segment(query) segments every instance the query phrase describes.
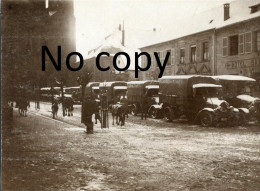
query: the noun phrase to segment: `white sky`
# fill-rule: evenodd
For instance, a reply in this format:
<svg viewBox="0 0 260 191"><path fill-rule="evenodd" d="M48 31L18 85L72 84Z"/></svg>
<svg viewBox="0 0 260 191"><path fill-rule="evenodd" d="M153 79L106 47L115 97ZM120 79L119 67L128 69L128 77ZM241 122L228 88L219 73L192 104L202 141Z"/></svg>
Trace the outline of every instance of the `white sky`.
<svg viewBox="0 0 260 191"><path fill-rule="evenodd" d="M117 28L120 23L124 21L126 32L128 28L146 30L156 28L166 28L170 20L171 21L178 20L184 17L188 17L211 8L218 6L230 1L232 0L75 0L76 32L77 51L85 55L85 51L90 49L96 47L101 40Z"/></svg>

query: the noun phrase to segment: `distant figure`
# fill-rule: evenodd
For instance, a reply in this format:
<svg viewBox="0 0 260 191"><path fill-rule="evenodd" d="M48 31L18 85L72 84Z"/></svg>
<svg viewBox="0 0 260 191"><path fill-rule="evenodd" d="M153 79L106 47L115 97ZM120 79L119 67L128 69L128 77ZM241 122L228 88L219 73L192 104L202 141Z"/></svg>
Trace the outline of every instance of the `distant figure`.
<svg viewBox="0 0 260 191"><path fill-rule="evenodd" d="M83 118L82 121L86 126L86 132L89 134L93 134L93 126L94 126L92 121L92 117L95 112L96 108L95 110L96 104L94 100L92 100L89 96L85 99L84 103L83 107L84 107L83 109L84 113L82 115Z"/></svg>
<svg viewBox="0 0 260 191"><path fill-rule="evenodd" d="M58 108L59 110L58 104L58 102L59 101L55 100L52 106L52 110L53 118L54 120L56 116L57 118Z"/></svg>
<svg viewBox="0 0 260 191"><path fill-rule="evenodd" d="M26 118L27 114L26 116L27 112L27 108L30 107L30 104L26 97L20 97L17 101L17 105L20 116L25 116Z"/></svg>
<svg viewBox="0 0 260 191"><path fill-rule="evenodd" d="M95 123L96 125L97 123L97 121L98 119L101 124L101 119L99 109L99 100L96 99L95 102L94 109Z"/></svg>
<svg viewBox="0 0 260 191"><path fill-rule="evenodd" d="M125 107L120 103L116 103L118 104L113 104L111 107L111 111L113 119L112 125L114 125L114 118L116 118L116 124L121 126L125 125Z"/></svg>
<svg viewBox="0 0 260 191"><path fill-rule="evenodd" d="M229 106L228 102L224 101L215 109L214 108L216 115L216 119L215 117L217 127L219 127L227 125L232 126L236 123L238 123L239 119L236 119L236 117L233 111L234 109L234 107L233 106ZM222 121L222 118L226 118L228 120L226 121Z"/></svg>
<svg viewBox="0 0 260 191"><path fill-rule="evenodd" d="M65 116L68 115L69 116L73 116L73 112L74 108L73 109L74 102L72 98L70 97L66 97L64 100L64 104Z"/></svg>

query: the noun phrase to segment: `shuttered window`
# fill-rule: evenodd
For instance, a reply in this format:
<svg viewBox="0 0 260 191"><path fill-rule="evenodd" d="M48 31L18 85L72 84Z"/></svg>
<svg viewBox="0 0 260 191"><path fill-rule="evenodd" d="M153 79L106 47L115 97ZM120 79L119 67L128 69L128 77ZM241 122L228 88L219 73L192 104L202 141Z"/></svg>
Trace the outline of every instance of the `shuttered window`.
<svg viewBox="0 0 260 191"><path fill-rule="evenodd" d="M191 63L195 63L196 61L196 51L197 53L196 49L196 45L191 46L191 47L190 51L191 49L190 61Z"/></svg>
<svg viewBox="0 0 260 191"><path fill-rule="evenodd" d="M202 54L203 61L208 61L209 59L209 46L208 42L203 42L202 47L203 48L202 52L203 56Z"/></svg>
<svg viewBox="0 0 260 191"><path fill-rule="evenodd" d="M185 55L185 50L186 49L182 48L180 50L180 63L183 64L184 63Z"/></svg>
<svg viewBox="0 0 260 191"><path fill-rule="evenodd" d="M246 34L245 32L245 53L250 53L252 50L252 33L251 32L247 32Z"/></svg>
<svg viewBox="0 0 260 191"><path fill-rule="evenodd" d="M172 63L171 56L171 50L170 49L166 51L165 52L164 57L166 58L167 53L169 52L170 54L168 60L167 59L167 64L165 65L171 65L172 64L171 61Z"/></svg>
<svg viewBox="0 0 260 191"><path fill-rule="evenodd" d="M260 31L256 33L256 47L257 51L260 51Z"/></svg>
<svg viewBox="0 0 260 191"><path fill-rule="evenodd" d="M228 38L227 37L223 37L223 56L227 56L228 54Z"/></svg>
<svg viewBox="0 0 260 191"><path fill-rule="evenodd" d="M239 54L243 54L244 52L244 34L240 34L239 37Z"/></svg>
<svg viewBox="0 0 260 191"><path fill-rule="evenodd" d="M171 49L171 64L174 65L174 49ZM260 34L260 33L259 32L259 34Z"/></svg>
<svg viewBox="0 0 260 191"><path fill-rule="evenodd" d="M162 65L164 61L164 51L161 51L160 54L160 61Z"/></svg>
<svg viewBox="0 0 260 191"><path fill-rule="evenodd" d="M151 54L151 67L155 67L155 58L153 54Z"/></svg>

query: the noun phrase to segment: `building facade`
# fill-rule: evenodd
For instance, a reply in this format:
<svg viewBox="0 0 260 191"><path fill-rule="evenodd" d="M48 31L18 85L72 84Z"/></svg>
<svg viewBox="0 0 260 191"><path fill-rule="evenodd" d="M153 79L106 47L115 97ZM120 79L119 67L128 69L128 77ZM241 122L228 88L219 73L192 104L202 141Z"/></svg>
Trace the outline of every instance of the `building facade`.
<svg viewBox="0 0 260 191"><path fill-rule="evenodd" d="M222 28L216 30L217 41L216 64L216 73L219 75L229 74L236 75L241 75L253 78L257 80L257 84L253 87L255 92L260 92L260 17L252 19Z"/></svg>
<svg viewBox="0 0 260 191"><path fill-rule="evenodd" d="M253 78L257 81L253 91L260 93L260 1L246 1L238 0L209 11L201 16L199 14L198 18L208 17L203 25L203 19L195 24L201 27L201 29L194 33L171 39L167 41L140 48L142 52L147 52L151 55L155 52L159 52L161 63L162 63L167 52L171 53L170 59L169 59L165 70L164 75L186 75L190 74L211 75L222 75L226 74L233 75L241 75ZM157 79L159 70L156 65L154 55L152 58L152 68L149 70L142 73L142 80ZM147 64L147 60L143 58L141 63L144 68ZM189 20L193 21L193 17ZM177 32L179 28L175 28ZM191 31L193 30L191 26Z"/></svg>
<svg viewBox="0 0 260 191"><path fill-rule="evenodd" d="M171 54L167 62L165 70L163 75L186 75L191 74L214 75L214 67L215 62L214 55L214 45L215 35L214 30L207 31L183 37L166 42L142 48L141 49L142 52L148 52L151 56L151 67L148 71L142 72L142 80L154 80L158 78L159 71L154 52L158 53L161 63L163 63L168 51ZM143 67L146 65L147 61L143 55L142 63Z"/></svg>

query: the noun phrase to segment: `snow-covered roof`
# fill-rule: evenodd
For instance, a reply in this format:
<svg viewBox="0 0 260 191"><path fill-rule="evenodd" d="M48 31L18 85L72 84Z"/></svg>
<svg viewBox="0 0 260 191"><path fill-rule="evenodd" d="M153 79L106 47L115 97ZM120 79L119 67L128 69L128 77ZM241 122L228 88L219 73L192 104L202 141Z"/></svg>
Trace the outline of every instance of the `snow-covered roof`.
<svg viewBox="0 0 260 191"><path fill-rule="evenodd" d="M159 85L149 85L144 88L148 89L159 89Z"/></svg>
<svg viewBox="0 0 260 191"><path fill-rule="evenodd" d="M97 90L99 89L99 86L93 86L92 89Z"/></svg>
<svg viewBox="0 0 260 191"><path fill-rule="evenodd" d="M258 98L253 97L249 95L238 95L237 98L243 100L250 102L254 102L255 100L259 100L260 102L260 99Z"/></svg>
<svg viewBox="0 0 260 191"><path fill-rule="evenodd" d="M50 90L52 88L48 87L44 87L46 88L42 88L39 90Z"/></svg>
<svg viewBox="0 0 260 191"><path fill-rule="evenodd" d="M104 82L100 83L99 87L100 86L101 87L105 87L112 86L112 84L119 83L127 83L123 81L112 81L110 82Z"/></svg>
<svg viewBox="0 0 260 191"><path fill-rule="evenodd" d="M151 81L131 81L126 83L130 85L135 84L143 84L147 82L153 82Z"/></svg>
<svg viewBox="0 0 260 191"><path fill-rule="evenodd" d="M200 84L195 84L194 83L193 88L197 88L208 87L220 88L223 86L219 85L206 83L198 83Z"/></svg>
<svg viewBox="0 0 260 191"><path fill-rule="evenodd" d="M126 90L127 88L127 86L117 86L113 87L115 90Z"/></svg>
<svg viewBox="0 0 260 191"><path fill-rule="evenodd" d="M251 11L250 6L259 4L260 0L238 0L230 2L230 18L224 21L224 9L223 5L214 8L198 14L194 15L191 17L185 18L178 21L174 21L174 23L169 23L166 29L157 32L149 33L140 40L144 42L140 44L139 48L161 43L176 39L197 33L213 29L217 29L243 21L258 17L260 17L260 11L253 13Z"/></svg>
<svg viewBox="0 0 260 191"><path fill-rule="evenodd" d="M174 75L170 76L164 76L160 79L188 79L194 77L208 77L210 76L196 75Z"/></svg>
<svg viewBox="0 0 260 191"><path fill-rule="evenodd" d="M256 81L255 79L243 76L237 75L219 75L217 76L212 76L213 78L223 80L239 81Z"/></svg>

